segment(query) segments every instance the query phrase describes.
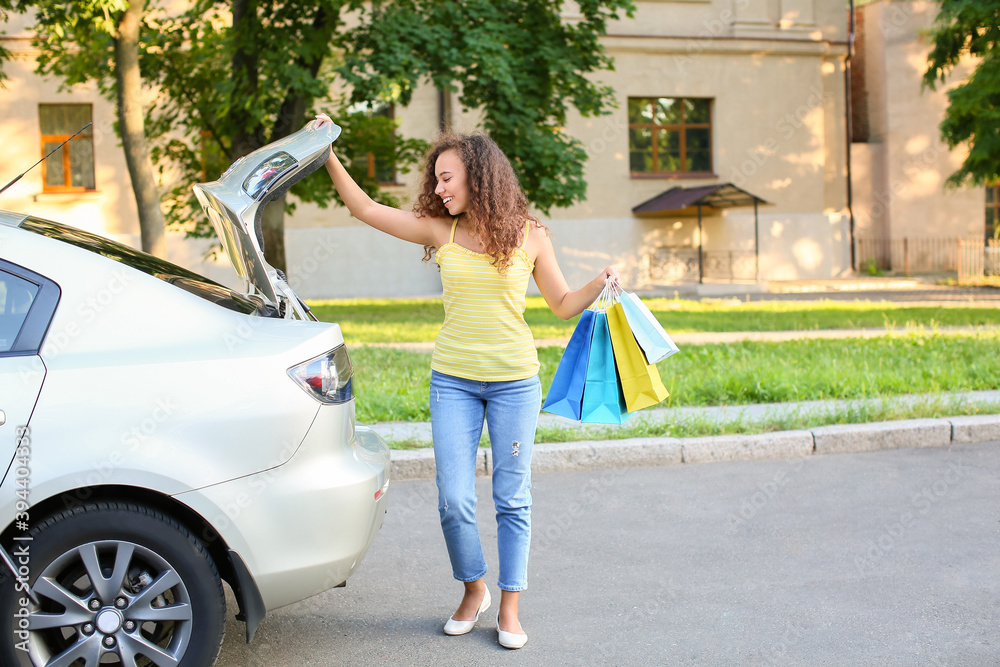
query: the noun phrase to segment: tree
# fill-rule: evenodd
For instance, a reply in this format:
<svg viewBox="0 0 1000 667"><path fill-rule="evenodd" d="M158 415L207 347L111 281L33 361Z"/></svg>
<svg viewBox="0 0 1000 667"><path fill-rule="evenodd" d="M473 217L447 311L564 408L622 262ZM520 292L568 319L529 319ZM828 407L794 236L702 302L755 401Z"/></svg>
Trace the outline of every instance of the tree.
<svg viewBox="0 0 1000 667"><path fill-rule="evenodd" d="M942 0L940 12L936 19L931 35L934 46L928 58L928 66L923 78L924 86L934 89L938 82L943 83L965 55L974 56L978 62L967 80L948 91L948 108L940 129L942 139L951 149L965 143L968 147L968 155L961 166L946 181L952 188L963 184L982 185L1000 180L1000 0Z"/></svg>
<svg viewBox="0 0 1000 667"><path fill-rule="evenodd" d="M185 226L194 236L211 233L189 191L192 183L215 178L235 159L298 130L316 107L328 110L345 131L337 143L338 153L350 159L371 153L405 171L417 162L425 147L424 142L395 136L391 120L352 111L359 103L381 101L406 106L417 84L428 80L441 89L458 93L462 106L484 112L484 128L512 158L529 197L542 212L578 201L584 196L583 166L587 156L581 144L563 131L570 105L586 116L604 112L614 102L610 88L593 82L587 75L613 66L599 41L609 21L632 9L631 0L579 0L573 20L561 17L563 3L552 0L373 0L198 0L178 16L147 17L139 50L143 80L159 92L159 102L148 112L146 129L162 176L174 179L165 201L168 224ZM66 48L45 55L53 72L109 72L108 64L92 48ZM263 222L266 260L274 267L285 269L283 218L288 205L268 206ZM336 195L320 174L294 186L298 198L325 205ZM357 159L349 165L353 175L374 197L389 201Z"/></svg>
<svg viewBox="0 0 1000 667"><path fill-rule="evenodd" d="M140 37L145 9L145 0L75 0L69 3L52 0L13 1L4 6L22 12L32 8L35 12L35 43L43 51L38 60L38 72L45 74L62 75L66 87L92 80L98 81L105 95L115 100L118 120L117 129L121 139L139 215L142 250L166 258L164 220L149 147L146 140L140 71Z"/></svg>
<svg viewBox="0 0 1000 667"><path fill-rule="evenodd" d="M145 7L145 0L133 0L118 14L115 29L112 35L114 47L117 113L119 133L121 137L131 182L139 213L141 244L144 251L166 258L165 225L155 176L145 135L139 55L140 26Z"/></svg>

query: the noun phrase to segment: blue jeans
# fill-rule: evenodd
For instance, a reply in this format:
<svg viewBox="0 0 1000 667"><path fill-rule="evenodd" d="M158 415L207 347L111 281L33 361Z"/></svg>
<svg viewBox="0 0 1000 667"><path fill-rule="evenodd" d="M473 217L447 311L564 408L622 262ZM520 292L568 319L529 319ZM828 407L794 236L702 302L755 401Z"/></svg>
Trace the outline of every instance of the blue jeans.
<svg viewBox="0 0 1000 667"><path fill-rule="evenodd" d="M530 467L534 438L541 401L541 385L537 376L522 380L491 382L464 379L432 371L430 390L430 406L441 523L455 578L466 583L484 577L487 570L476 519L476 456L485 418L488 425L493 459L492 487L496 512L499 561L499 589L510 591L521 591L527 589L527 568L530 539L531 474Z"/></svg>

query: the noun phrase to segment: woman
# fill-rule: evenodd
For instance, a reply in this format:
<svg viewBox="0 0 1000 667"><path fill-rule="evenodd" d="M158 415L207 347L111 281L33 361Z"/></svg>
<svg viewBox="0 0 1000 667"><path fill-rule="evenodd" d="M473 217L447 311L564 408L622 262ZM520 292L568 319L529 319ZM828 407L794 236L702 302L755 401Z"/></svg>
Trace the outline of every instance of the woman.
<svg viewBox="0 0 1000 667"><path fill-rule="evenodd" d="M455 578L465 583L464 597L456 612L444 625L446 635L467 634L492 601L483 578L487 570L476 521L475 461L485 416L489 430L493 464L493 496L497 511L500 605L496 622L501 646L519 649L528 640L518 620L519 594L527 587L527 566L530 537L530 462L541 398L537 354L523 315L529 275L554 313L565 320L578 315L599 296L607 279L618 281L618 272L610 265L582 288L571 292L558 265L547 229L528 213L526 199L508 159L487 135L477 134L442 137L429 153L417 202L412 213L376 203L359 188L333 153L325 165L342 199L356 219L393 236L425 246L425 261L435 251L442 278L445 320L435 344L431 365L430 405L441 523ZM319 114L317 122L332 122L327 115Z"/></svg>

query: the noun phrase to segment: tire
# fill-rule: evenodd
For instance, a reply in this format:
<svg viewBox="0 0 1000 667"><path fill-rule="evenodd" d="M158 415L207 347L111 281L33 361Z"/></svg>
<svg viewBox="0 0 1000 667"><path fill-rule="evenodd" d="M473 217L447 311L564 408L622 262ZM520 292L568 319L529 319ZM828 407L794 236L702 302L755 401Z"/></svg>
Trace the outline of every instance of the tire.
<svg viewBox="0 0 1000 667"><path fill-rule="evenodd" d="M65 665L75 667L94 667L99 663L131 667L177 664L187 667L212 666L221 647L225 626L225 597L218 571L204 546L174 519L147 507L121 502L100 502L69 509L52 516L33 528L30 542L17 542L15 548L28 544L31 589L38 599L38 605L17 589L8 573L0 590L0 618L13 619L8 631L0 633L0 665Z"/></svg>

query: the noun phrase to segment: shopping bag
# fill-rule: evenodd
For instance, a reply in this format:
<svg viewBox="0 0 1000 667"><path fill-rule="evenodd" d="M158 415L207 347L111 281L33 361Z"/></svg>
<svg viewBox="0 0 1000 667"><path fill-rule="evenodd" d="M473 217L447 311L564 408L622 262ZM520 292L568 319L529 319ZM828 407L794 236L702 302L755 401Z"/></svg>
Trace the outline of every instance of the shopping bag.
<svg viewBox="0 0 1000 667"><path fill-rule="evenodd" d="M620 300L629 326L636 340L642 349L648 362L654 364L667 358L678 351L678 348L644 303L634 293L622 292Z"/></svg>
<svg viewBox="0 0 1000 667"><path fill-rule="evenodd" d="M594 313L594 328L587 369L586 381L581 409L581 421L587 423L618 424L625 422L631 415L627 410L622 388L617 373L606 313L598 311Z"/></svg>
<svg viewBox="0 0 1000 667"><path fill-rule="evenodd" d="M542 410L576 420L581 420L581 407L587 375L588 363L594 328L594 310L584 310L560 360Z"/></svg>
<svg viewBox="0 0 1000 667"><path fill-rule="evenodd" d="M622 304L619 302L612 305L606 312L615 361L628 411L634 411L657 404L669 395L654 364L648 362L629 327Z"/></svg>

